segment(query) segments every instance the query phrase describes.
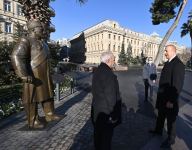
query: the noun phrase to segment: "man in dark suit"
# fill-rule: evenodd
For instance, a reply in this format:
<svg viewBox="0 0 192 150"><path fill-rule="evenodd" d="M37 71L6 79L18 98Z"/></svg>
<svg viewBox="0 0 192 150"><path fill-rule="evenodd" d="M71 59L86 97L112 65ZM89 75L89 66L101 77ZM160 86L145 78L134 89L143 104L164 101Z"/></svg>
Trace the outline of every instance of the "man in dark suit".
<svg viewBox="0 0 192 150"><path fill-rule="evenodd" d="M92 92L93 96L92 107L91 115L94 128L94 138L95 150L110 150L111 148L111 143L113 132L114 127L121 123L121 99L120 97L118 81L116 76L113 72L112 69L115 63L115 58L112 52L108 51L110 52L106 52L102 53L101 58L101 63L96 70L93 75L92 84Z"/></svg>
<svg viewBox="0 0 192 150"><path fill-rule="evenodd" d="M176 131L176 127L175 122L176 124L176 118L178 114L179 109L178 98L183 86L185 70L184 65L181 61L176 55L176 47L173 45L167 45L165 49L165 56L168 60L165 64L162 70L160 78L158 91L157 95L156 108L158 109L158 113L155 130L151 130L150 132L157 135L162 135L165 119L167 119L167 123L168 137L161 145L162 148L167 148L171 146L171 145L175 143Z"/></svg>

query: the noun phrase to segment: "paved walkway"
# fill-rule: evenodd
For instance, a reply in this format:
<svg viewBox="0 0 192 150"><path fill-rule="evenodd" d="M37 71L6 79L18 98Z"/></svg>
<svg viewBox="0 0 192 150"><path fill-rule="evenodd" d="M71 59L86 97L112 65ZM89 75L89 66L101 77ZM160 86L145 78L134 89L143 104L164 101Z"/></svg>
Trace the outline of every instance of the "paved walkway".
<svg viewBox="0 0 192 150"><path fill-rule="evenodd" d="M56 112L62 115L66 114L66 116L60 121L56 123L49 123L44 130L29 131L25 129L26 122L26 118L24 112L19 113L8 118L0 122L0 149L5 150L75 150L93 150L93 129L90 118L90 111L91 101L92 97L90 93L85 91L77 91L72 95L56 103ZM154 102L140 102L140 109L136 111L131 108L123 107L123 123L115 129L112 145L112 150L158 150L161 142L166 138L166 132L164 132L163 137L155 137L149 134L148 130L154 126L155 122L155 117L148 116L141 113L143 111L147 109L152 109L154 105ZM184 89L181 95L181 100L186 102L182 104L180 111L177 122L177 136L175 145L173 145L172 150L188 150L192 149L192 101L189 100L192 99L192 92L190 87ZM40 114L43 115L41 111L40 110Z"/></svg>
<svg viewBox="0 0 192 150"><path fill-rule="evenodd" d="M50 150L54 149L59 150L59 149L63 150L72 149L86 149L86 148L92 139L91 134L92 136L92 128L90 125L85 127L87 120L89 124L90 103L91 103L90 99L91 95L84 92L76 92L73 96L61 101L55 105L57 106L56 112L59 114L64 114L68 115L56 124L50 124L45 130L37 131L39 130L33 131L29 131L25 129L26 120L24 113L20 113L13 117L18 119L14 121L10 120L6 122L0 131L0 149L5 150L29 150L27 149L36 150ZM10 119L12 118L7 118Z"/></svg>

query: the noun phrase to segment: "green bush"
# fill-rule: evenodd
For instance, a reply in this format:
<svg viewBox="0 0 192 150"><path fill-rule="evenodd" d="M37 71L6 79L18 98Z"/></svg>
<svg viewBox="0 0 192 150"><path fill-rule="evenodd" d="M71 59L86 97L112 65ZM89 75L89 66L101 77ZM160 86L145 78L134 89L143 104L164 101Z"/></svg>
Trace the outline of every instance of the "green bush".
<svg viewBox="0 0 192 150"><path fill-rule="evenodd" d="M11 60L10 56L12 52L13 48L15 44L13 41L13 43L9 42L11 43L4 42L0 42L0 86L4 85L11 84L14 82L16 83L20 81L19 80L18 78L14 72L11 64Z"/></svg>
<svg viewBox="0 0 192 150"><path fill-rule="evenodd" d="M23 105L22 107L21 99L18 99L17 103L15 100L15 102L5 103L1 103L0 106L0 119L4 118L11 115L12 114L16 112L18 112L22 110L23 110Z"/></svg>
<svg viewBox="0 0 192 150"><path fill-rule="evenodd" d="M13 101L15 99L19 99L21 97L22 89L22 84L16 84L14 85L9 85L1 86L0 89L0 102L6 101L7 102Z"/></svg>
<svg viewBox="0 0 192 150"><path fill-rule="evenodd" d="M5 85L0 87L0 119L8 116L15 112L17 112L24 108L22 108L21 97L22 85L20 84L17 84L13 85Z"/></svg>
<svg viewBox="0 0 192 150"><path fill-rule="evenodd" d="M60 90L61 94L63 92L65 92L65 90L70 88L71 85L70 84L71 77L69 76L65 76L65 77L64 81L60 84Z"/></svg>

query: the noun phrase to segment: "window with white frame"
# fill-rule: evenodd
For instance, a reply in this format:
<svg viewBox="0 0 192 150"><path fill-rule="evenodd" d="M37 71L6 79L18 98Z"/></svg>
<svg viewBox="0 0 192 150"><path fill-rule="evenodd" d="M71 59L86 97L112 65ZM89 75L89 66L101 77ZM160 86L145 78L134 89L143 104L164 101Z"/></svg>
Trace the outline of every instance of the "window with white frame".
<svg viewBox="0 0 192 150"><path fill-rule="evenodd" d="M11 25L12 27L11 23L5 22L5 32L8 33L12 33L12 30Z"/></svg>
<svg viewBox="0 0 192 150"><path fill-rule="evenodd" d="M17 15L22 16L23 16L22 10L22 6L21 5L17 5Z"/></svg>
<svg viewBox="0 0 192 150"><path fill-rule="evenodd" d="M12 12L11 11L11 2L10 1L4 0L4 11Z"/></svg>

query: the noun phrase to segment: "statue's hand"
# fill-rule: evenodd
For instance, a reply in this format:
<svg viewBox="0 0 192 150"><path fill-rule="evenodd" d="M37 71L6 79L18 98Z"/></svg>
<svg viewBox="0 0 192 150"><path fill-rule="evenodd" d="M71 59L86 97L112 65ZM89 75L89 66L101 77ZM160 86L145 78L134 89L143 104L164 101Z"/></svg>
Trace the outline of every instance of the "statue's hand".
<svg viewBox="0 0 192 150"><path fill-rule="evenodd" d="M31 76L25 76L21 77L22 81L28 83L33 83L34 82L34 78Z"/></svg>

